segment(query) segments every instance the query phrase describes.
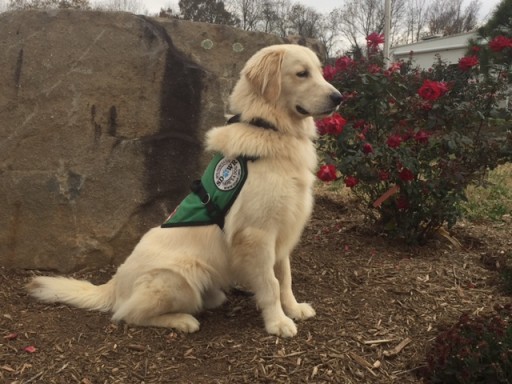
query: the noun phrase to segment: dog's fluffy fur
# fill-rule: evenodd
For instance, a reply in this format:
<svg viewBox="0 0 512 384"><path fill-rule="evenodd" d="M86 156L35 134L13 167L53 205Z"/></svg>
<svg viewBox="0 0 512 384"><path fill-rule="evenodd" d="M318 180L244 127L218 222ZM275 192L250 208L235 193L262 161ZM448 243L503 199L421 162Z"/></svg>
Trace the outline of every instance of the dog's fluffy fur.
<svg viewBox="0 0 512 384"><path fill-rule="evenodd" d="M202 309L220 306L225 300L224 291L234 279L254 292L257 305L261 309L267 333L289 338L298 332L293 319L306 319L315 315L315 311L309 304L297 302L292 291L292 281L290 267L290 253L298 241L312 210L313 203L312 190L316 158L313 142L316 132L312 116L329 114L334 111L341 99L340 93L323 79L320 62L312 50L296 45L278 45L265 48L256 53L246 64L230 98L230 111L241 116L241 122L211 129L207 134L206 145L208 151L219 152L230 158L246 156L259 158L248 163L248 179L226 217L224 231L216 226L169 228L154 228L144 235L131 254L109 282L98 287L86 281L60 277L36 277L27 286L32 295L45 302L64 302L78 307L113 312L113 320L123 320L131 324L174 328L187 333L199 330L199 323L193 315ZM265 129L248 124L253 118L263 119L275 126L277 130Z"/></svg>

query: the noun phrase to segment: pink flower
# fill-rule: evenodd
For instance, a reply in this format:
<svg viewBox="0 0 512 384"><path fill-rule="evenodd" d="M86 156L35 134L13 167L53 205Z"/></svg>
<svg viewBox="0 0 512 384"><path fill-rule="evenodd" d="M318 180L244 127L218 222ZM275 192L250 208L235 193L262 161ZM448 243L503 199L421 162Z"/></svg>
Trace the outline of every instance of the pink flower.
<svg viewBox="0 0 512 384"><path fill-rule="evenodd" d="M327 165L322 165L317 173L317 177L321 180L325 182L336 180L336 168L333 164L329 164Z"/></svg>
<svg viewBox="0 0 512 384"><path fill-rule="evenodd" d="M343 131L343 129L347 122L340 114L336 113L331 116L322 119L316 122L317 129L319 134L322 135L330 134L335 135L340 135Z"/></svg>
<svg viewBox="0 0 512 384"><path fill-rule="evenodd" d="M427 144L429 140L430 135L431 134L425 131L421 130L414 135L414 137L415 141L421 144Z"/></svg>
<svg viewBox="0 0 512 384"><path fill-rule="evenodd" d="M381 72L382 68L379 65L375 64L370 64L368 67L368 72L372 74L375 74Z"/></svg>
<svg viewBox="0 0 512 384"><path fill-rule="evenodd" d="M475 66L479 65L479 61L477 56L473 55L474 56L467 56L460 59L459 58L458 66L460 70L464 71L468 71Z"/></svg>
<svg viewBox="0 0 512 384"><path fill-rule="evenodd" d="M363 146L362 151L363 149L363 153L368 154L373 152L373 148L371 144L369 143L364 143Z"/></svg>
<svg viewBox="0 0 512 384"><path fill-rule="evenodd" d="M350 188L352 188L358 184L359 182L359 181L356 177L352 176L347 176L344 180L346 186Z"/></svg>
<svg viewBox="0 0 512 384"><path fill-rule="evenodd" d="M323 75L326 81L332 81L337 73L337 72L336 68L330 65L326 65L323 70Z"/></svg>
<svg viewBox="0 0 512 384"><path fill-rule="evenodd" d="M490 43L489 41L489 47L492 51L496 52L500 52L506 48L511 48L512 46L512 39L510 39L502 35L499 35L494 38Z"/></svg>
<svg viewBox="0 0 512 384"><path fill-rule="evenodd" d="M403 181L411 181L414 179L414 175L413 172L406 168L403 168L399 173L399 178Z"/></svg>
<svg viewBox="0 0 512 384"><path fill-rule="evenodd" d="M345 70L350 67L354 64L354 62L351 58L347 56L344 56L337 59L335 64L336 68L336 70L341 71Z"/></svg>
<svg viewBox="0 0 512 384"><path fill-rule="evenodd" d="M378 48L379 45L383 43L384 43L384 36L383 34L379 34L375 32L374 32L369 35L368 35L366 39L367 41L367 46L370 48Z"/></svg>
<svg viewBox="0 0 512 384"><path fill-rule="evenodd" d="M402 64L399 62L395 62L391 64L388 69L391 72L396 72L400 70Z"/></svg>
<svg viewBox="0 0 512 384"><path fill-rule="evenodd" d="M389 136L386 142L387 146L391 148L395 148L399 147L402 141L402 140L401 136L397 135L391 135L393 136Z"/></svg>
<svg viewBox="0 0 512 384"><path fill-rule="evenodd" d="M445 94L448 90L447 84L445 82L441 82L433 81L426 79L423 84L418 91L419 96L425 100L429 100L434 101L438 99Z"/></svg>

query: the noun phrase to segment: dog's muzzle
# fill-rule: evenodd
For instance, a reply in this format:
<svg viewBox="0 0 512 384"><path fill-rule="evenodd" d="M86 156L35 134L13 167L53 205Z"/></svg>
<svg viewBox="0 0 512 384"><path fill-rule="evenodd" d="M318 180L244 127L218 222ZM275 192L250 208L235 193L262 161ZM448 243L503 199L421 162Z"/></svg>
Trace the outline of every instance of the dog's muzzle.
<svg viewBox="0 0 512 384"><path fill-rule="evenodd" d="M342 101L343 97L341 93L337 91L333 92L329 95L330 104L331 104L329 108L318 115L328 115L332 113L337 110L338 107ZM301 114L307 116L311 116L314 115L300 105L296 105L296 110Z"/></svg>

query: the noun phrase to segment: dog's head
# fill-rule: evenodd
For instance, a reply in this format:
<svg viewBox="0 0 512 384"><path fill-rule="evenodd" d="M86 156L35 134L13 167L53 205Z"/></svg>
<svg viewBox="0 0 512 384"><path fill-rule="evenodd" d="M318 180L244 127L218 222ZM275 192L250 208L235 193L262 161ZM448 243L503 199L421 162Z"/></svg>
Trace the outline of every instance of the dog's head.
<svg viewBox="0 0 512 384"><path fill-rule="evenodd" d="M242 112L249 106L241 106L248 94L252 94L262 102L285 113L290 117L297 118L327 115L335 111L342 99L341 94L323 78L321 63L314 52L303 46L287 44L285 45L276 45L264 48L249 59L242 71L240 80L231 98L231 106ZM256 100L251 96L251 104ZM242 88L246 92L239 92Z"/></svg>

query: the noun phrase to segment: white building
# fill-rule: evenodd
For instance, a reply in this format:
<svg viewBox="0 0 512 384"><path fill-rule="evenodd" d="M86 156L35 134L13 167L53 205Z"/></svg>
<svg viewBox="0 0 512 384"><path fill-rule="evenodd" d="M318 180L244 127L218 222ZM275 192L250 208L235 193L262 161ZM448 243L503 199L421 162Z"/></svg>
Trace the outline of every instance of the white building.
<svg viewBox="0 0 512 384"><path fill-rule="evenodd" d="M449 36L441 37L434 37L423 40L419 42L391 47L390 52L390 56L391 62L402 60L408 60L412 51L414 63L424 69L431 67L436 59L436 54L439 54L444 61L451 64L457 64L460 58L464 57L467 51L469 40L476 37L477 32L468 32Z"/></svg>

